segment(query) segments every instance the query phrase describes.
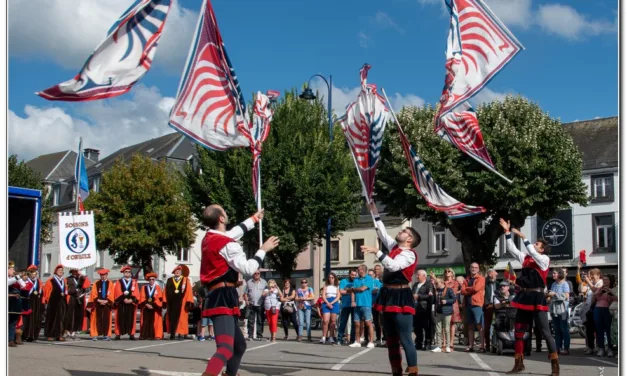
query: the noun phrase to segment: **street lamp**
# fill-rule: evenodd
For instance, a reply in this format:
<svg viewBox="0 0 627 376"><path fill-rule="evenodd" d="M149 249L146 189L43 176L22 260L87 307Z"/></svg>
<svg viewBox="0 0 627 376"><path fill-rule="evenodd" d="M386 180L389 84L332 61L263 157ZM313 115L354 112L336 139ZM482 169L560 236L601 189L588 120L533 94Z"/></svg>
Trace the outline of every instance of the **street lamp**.
<svg viewBox="0 0 627 376"><path fill-rule="evenodd" d="M333 142L333 132L332 109L332 77L330 74L328 82L324 75L316 74L311 76L306 87L299 97L306 100L315 100L316 96L311 89L311 80L316 77L321 78L327 86L328 92L327 99L328 97L328 106L327 110L328 114L329 132L330 142ZM332 220L330 216L327 223L326 240L326 251L325 274L327 277L331 271L331 233Z"/></svg>

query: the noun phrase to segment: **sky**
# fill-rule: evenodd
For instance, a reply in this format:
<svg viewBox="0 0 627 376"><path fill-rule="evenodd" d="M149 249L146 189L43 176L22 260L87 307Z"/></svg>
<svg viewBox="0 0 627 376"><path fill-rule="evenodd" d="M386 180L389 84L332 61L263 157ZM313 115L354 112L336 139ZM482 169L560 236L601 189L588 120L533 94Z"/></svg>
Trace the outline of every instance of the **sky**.
<svg viewBox="0 0 627 376"><path fill-rule="evenodd" d="M299 89L313 74L332 75L334 111L341 115L347 103L355 99L359 90L359 70L364 63L370 63L369 81L385 89L396 111L405 105L434 104L439 98L444 81L445 43L450 21L443 0L332 0L300 1L212 0L213 6L224 41L244 93L250 98L255 91ZM151 69L130 92L116 98L80 103L46 101L33 93L70 79L76 75L87 58L106 36L108 29L133 0L9 0L8 78L9 82L8 143L10 153L28 161L39 155L77 148L79 137L83 137L83 147L101 149L101 158L120 148L173 132L167 124L200 10L202 0L177 0L170 13ZM618 6L616 0L484 0L525 47L474 99L474 104L504 98L507 94L521 95L537 103L552 116L566 122L618 115ZM326 93L326 87L320 79L313 79L312 86Z"/></svg>

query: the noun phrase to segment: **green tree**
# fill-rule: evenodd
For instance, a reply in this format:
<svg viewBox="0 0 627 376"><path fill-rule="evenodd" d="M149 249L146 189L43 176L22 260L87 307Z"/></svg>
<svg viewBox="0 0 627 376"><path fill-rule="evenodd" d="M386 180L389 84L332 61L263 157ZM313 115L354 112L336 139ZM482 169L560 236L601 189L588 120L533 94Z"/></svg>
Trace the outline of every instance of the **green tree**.
<svg viewBox="0 0 627 376"><path fill-rule="evenodd" d="M310 242L320 245L326 233L327 219L332 216L332 236L351 227L358 218L361 202L360 194L361 190L355 167L340 129L336 126L333 143L329 144L328 127L324 106L318 101L311 103L300 99L294 91L287 93L276 106L269 136L263 146L261 166L262 190L262 203L266 214L263 223L264 238L274 234L280 238L280 245L269 256L273 266L284 277L289 277L296 266L296 258ZM198 169L186 168L184 176L187 188L186 194L195 215L199 219L205 206L215 203L222 205L233 223L246 218L256 211L251 181L252 155L247 148L231 149L225 152L213 152L198 146ZM255 247L259 244L258 231L251 231L243 239L245 245Z"/></svg>
<svg viewBox="0 0 627 376"><path fill-rule="evenodd" d="M97 245L99 249L108 249L115 262L121 264L132 262L141 266L145 274L152 269L152 256L163 257L167 254L175 254L179 249L191 247L194 240L195 224L190 210L182 194L182 185L178 175L171 166L163 162L154 162L149 158L136 154L128 161L118 159L113 167L103 174L100 193L91 192L85 203L86 209L95 211Z"/></svg>
<svg viewBox="0 0 627 376"><path fill-rule="evenodd" d="M45 244L52 242L52 233L53 213L51 208L52 204L52 197L47 197L47 190L42 181L41 175L25 164L23 160L19 162L16 154L9 156L8 163L8 185L18 187L33 189L42 191L42 207L40 233L40 243Z"/></svg>
<svg viewBox="0 0 627 376"><path fill-rule="evenodd" d="M376 188L377 198L383 202L391 214L412 218L422 218L429 222L447 227L461 244L466 268L473 261L491 266L496 262L494 252L495 244L503 232L498 223L500 217L510 219L513 227L521 227L527 217L537 214L546 218L572 203L586 205L588 200L585 187L581 180L582 155L559 120L552 118L537 105L521 97L508 96L503 102L494 102L479 107L477 114L487 149L497 170L512 180L514 184L509 184L443 140L432 131L435 109L429 106L421 108L404 108L399 115L399 120L410 141L437 183L449 194L465 204L486 207L486 214L451 220L442 213L428 208L424 200L414 188L396 129L392 126L385 137ZM479 226L485 220L485 232L480 233Z"/></svg>

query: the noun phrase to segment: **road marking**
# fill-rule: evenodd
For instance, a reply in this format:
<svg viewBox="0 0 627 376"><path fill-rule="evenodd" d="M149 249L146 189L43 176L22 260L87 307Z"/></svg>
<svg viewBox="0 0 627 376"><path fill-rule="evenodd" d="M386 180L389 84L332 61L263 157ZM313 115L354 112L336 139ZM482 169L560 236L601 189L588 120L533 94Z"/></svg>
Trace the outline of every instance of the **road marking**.
<svg viewBox="0 0 627 376"><path fill-rule="evenodd" d="M366 349L343 360L339 363L333 366L331 369L336 371L341 370L343 366L347 364L351 361L360 356L372 350L374 348L366 348Z"/></svg>
<svg viewBox="0 0 627 376"><path fill-rule="evenodd" d="M192 341L193 340L185 340L181 341L174 341L163 343L153 345L143 346L125 349L121 349L114 352L118 353L124 351L130 351L147 348L161 346L171 345L175 344L179 344Z"/></svg>
<svg viewBox="0 0 627 376"><path fill-rule="evenodd" d="M587 359L594 360L601 363L610 365L616 367L618 367L618 365L619 364L608 361L602 360L592 357L588 357Z"/></svg>
<svg viewBox="0 0 627 376"><path fill-rule="evenodd" d="M148 370L149 374L154 374L168 376L200 376L203 374L199 373L192 373L184 372L172 371L152 370Z"/></svg>
<svg viewBox="0 0 627 376"><path fill-rule="evenodd" d="M246 352L247 352L270 346L278 344L276 343L278 342L272 343L273 342L266 344L250 348L247 348Z"/></svg>
<svg viewBox="0 0 627 376"><path fill-rule="evenodd" d="M490 376L499 376L498 373L493 372L492 368L484 362L482 361L478 355L474 353L470 353L470 356L475 360L477 364L487 371Z"/></svg>

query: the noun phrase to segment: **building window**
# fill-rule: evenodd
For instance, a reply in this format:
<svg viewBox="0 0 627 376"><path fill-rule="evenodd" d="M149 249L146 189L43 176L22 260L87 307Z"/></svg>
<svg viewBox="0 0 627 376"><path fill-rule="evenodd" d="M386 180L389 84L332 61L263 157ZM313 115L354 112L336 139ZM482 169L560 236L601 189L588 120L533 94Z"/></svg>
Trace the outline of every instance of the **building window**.
<svg viewBox="0 0 627 376"><path fill-rule="evenodd" d="M593 215L594 241L594 252L605 253L612 252L612 253L616 251L615 246L615 231L614 214L601 214Z"/></svg>
<svg viewBox="0 0 627 376"><path fill-rule="evenodd" d="M96 176L92 177L90 184L89 182L90 189L94 191L95 192L99 192L100 182L100 176Z"/></svg>
<svg viewBox="0 0 627 376"><path fill-rule="evenodd" d="M613 181L613 175L592 175L591 178L592 202L614 201L614 194L613 190L614 186Z"/></svg>
<svg viewBox="0 0 627 376"><path fill-rule="evenodd" d="M430 250L430 253L434 255L439 255L446 251L448 251L447 247L446 236L446 228L441 226L433 226L433 245Z"/></svg>
<svg viewBox="0 0 627 376"><path fill-rule="evenodd" d="M44 275L45 274L51 274L51 257L52 255L48 253L49 254L45 254Z"/></svg>
<svg viewBox="0 0 627 376"><path fill-rule="evenodd" d="M189 249L187 248L182 248L178 250L177 258L177 262L189 262Z"/></svg>
<svg viewBox="0 0 627 376"><path fill-rule="evenodd" d="M334 240L330 242L330 249L331 253L330 258L331 261L339 261L339 240Z"/></svg>
<svg viewBox="0 0 627 376"><path fill-rule="evenodd" d="M52 205L54 206L58 206L60 202L60 184L59 186L58 184L53 186L53 201Z"/></svg>
<svg viewBox="0 0 627 376"><path fill-rule="evenodd" d="M352 260L364 260L364 256L362 252L361 251L361 246L364 245L364 239L353 239L352 242L352 248L353 246L352 253Z"/></svg>
<svg viewBox="0 0 627 376"><path fill-rule="evenodd" d="M502 258L513 258L513 257L508 251L507 253L506 238L504 234L499 240L499 256ZM519 236L512 233L512 239L516 247L520 250L521 248L521 240Z"/></svg>
<svg viewBox="0 0 627 376"><path fill-rule="evenodd" d="M98 252L97 263L97 267L100 268L104 268L105 264L105 251L103 250L99 250Z"/></svg>

